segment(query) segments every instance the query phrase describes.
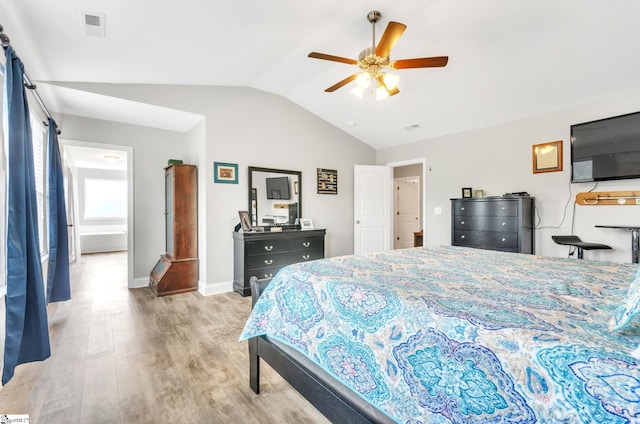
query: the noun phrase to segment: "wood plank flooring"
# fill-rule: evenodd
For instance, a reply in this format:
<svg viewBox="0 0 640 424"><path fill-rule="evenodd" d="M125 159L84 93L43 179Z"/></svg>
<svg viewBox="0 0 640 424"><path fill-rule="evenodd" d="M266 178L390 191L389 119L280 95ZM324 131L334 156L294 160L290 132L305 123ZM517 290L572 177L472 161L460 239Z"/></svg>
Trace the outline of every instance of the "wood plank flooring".
<svg viewBox="0 0 640 424"><path fill-rule="evenodd" d="M72 300L48 306L52 356L45 361L18 366L12 380L0 390L0 414L29 414L32 423L328 423L323 416L263 362L260 395L253 394L248 384L248 358L246 342L239 343L238 338L250 309L250 299L231 293L204 297L194 292L158 298L147 288L128 290L126 286L126 253L86 255L71 267Z"/></svg>

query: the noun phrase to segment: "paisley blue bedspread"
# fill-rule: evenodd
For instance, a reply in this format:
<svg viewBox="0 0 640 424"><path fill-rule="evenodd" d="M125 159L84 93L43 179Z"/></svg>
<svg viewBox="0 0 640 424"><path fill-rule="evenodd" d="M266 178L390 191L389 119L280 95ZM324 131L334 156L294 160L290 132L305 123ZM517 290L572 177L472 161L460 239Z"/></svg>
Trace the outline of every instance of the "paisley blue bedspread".
<svg viewBox="0 0 640 424"><path fill-rule="evenodd" d="M382 411L400 423L613 423L640 422L640 362L628 354L640 344L640 323L631 323L624 331L608 331L609 319L624 297L638 265L547 257L447 246L436 246L357 256L345 256L297 264L282 269L265 290L250 315L240 340L264 334L299 350Z"/></svg>

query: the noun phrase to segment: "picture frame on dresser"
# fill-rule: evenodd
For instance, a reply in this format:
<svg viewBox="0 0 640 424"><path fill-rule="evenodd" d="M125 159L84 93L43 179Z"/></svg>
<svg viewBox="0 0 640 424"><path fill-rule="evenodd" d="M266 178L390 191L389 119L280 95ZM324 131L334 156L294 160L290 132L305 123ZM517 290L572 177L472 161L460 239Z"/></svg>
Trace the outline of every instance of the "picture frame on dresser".
<svg viewBox="0 0 640 424"><path fill-rule="evenodd" d="M470 187L463 187L462 190L462 198L472 198L472 188Z"/></svg>
<svg viewBox="0 0 640 424"><path fill-rule="evenodd" d="M251 231L253 227L252 226L251 220L248 211L238 211L239 216L242 228L243 231L246 232Z"/></svg>
<svg viewBox="0 0 640 424"><path fill-rule="evenodd" d="M300 226L301 230L305 230L314 229L314 225L312 220L307 218L301 218L299 222L300 222Z"/></svg>

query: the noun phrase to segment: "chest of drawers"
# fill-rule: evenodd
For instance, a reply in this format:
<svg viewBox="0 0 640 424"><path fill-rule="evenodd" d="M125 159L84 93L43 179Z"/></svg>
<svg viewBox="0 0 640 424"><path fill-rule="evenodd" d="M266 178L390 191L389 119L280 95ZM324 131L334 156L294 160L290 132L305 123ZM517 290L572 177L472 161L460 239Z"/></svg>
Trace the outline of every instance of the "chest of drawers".
<svg viewBox="0 0 640 424"><path fill-rule="evenodd" d="M451 240L452 245L531 254L535 253L534 244L534 197L490 197L488 198L473 198L451 199L451 215L452 219Z"/></svg>
<svg viewBox="0 0 640 424"><path fill-rule="evenodd" d="M260 279L273 277L280 269L287 265L300 262L324 258L324 240L326 230L289 230L278 233L267 232L263 233L234 233L234 276L233 289L244 297L251 294L249 283L249 277L254 276Z"/></svg>

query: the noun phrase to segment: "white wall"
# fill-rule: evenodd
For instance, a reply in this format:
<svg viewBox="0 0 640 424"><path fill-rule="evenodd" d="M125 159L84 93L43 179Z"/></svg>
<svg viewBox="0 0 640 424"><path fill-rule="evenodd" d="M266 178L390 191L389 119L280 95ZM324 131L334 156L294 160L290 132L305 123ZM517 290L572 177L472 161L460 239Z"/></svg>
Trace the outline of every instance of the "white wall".
<svg viewBox="0 0 640 424"><path fill-rule="evenodd" d="M373 149L282 97L249 88L176 86L67 84L73 87L195 113L204 116L203 121L186 134L68 116L58 121L65 137L90 141L134 146L135 224L135 278L146 278L164 248L163 195L163 168L170 157L198 164L199 182L199 244L201 292L208 294L232 290L233 270L232 230L238 221L238 210L247 210L247 167L254 166L302 171L302 204L304 217L313 219L315 228L327 228L325 255L330 256L349 254L353 252L353 164L375 164L375 153ZM319 195L316 191L316 168L338 169L339 182L338 195ZM237 163L239 170L239 184L214 184L213 179L213 161Z"/></svg>
<svg viewBox="0 0 640 424"><path fill-rule="evenodd" d="M526 191L535 197L537 213L537 228L535 232L536 254L551 256L566 256L568 249L554 244L550 235L572 233L571 229L585 241L606 243L613 247L613 251L585 251L585 258L626 262L631 261L631 237L629 231L595 228L594 225L640 225L640 206L575 206L575 218L572 214L576 193L592 190L596 183L570 184L570 125L640 110L640 93L632 93L619 98L594 103L502 125L445 136L397 147L382 149L377 152L377 163L382 164L420 157L426 158L427 166L426 194L427 200L427 219L424 236L427 245L450 244L450 198L460 197L462 186L485 190L485 195L492 196L509 192ZM532 174L532 145L555 140L563 140L563 172ZM595 191L639 190L640 179L599 182ZM434 214L435 207L442 207L442 215Z"/></svg>

